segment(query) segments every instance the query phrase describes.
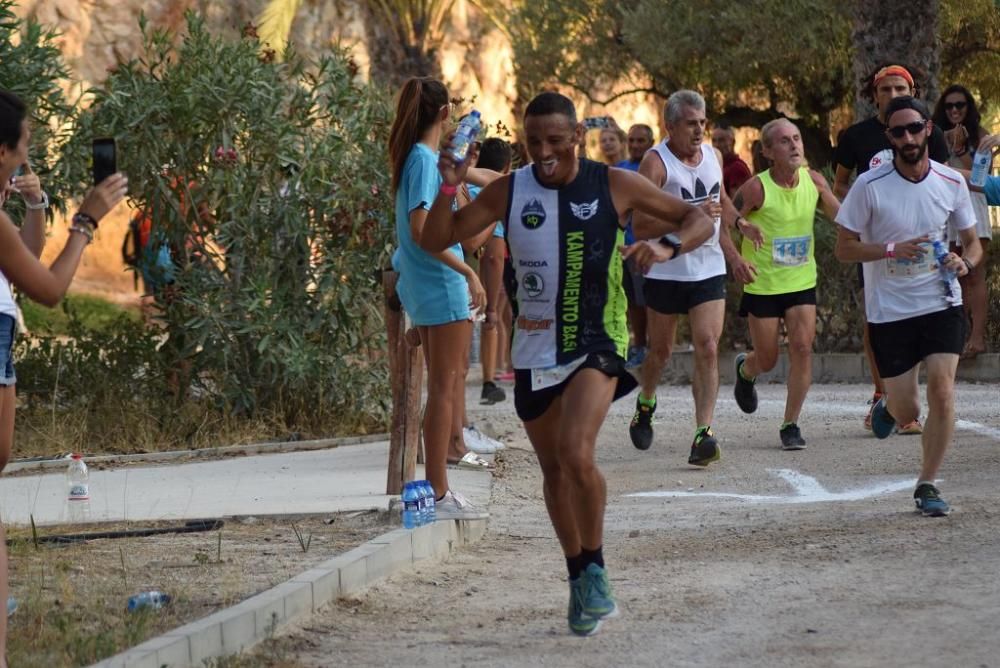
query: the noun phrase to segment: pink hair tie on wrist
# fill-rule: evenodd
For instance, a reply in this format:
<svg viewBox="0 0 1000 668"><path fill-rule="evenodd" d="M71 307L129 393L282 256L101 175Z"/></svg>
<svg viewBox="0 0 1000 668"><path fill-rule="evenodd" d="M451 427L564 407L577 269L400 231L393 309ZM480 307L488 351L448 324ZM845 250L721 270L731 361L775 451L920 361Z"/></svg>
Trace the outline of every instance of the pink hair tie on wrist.
<svg viewBox="0 0 1000 668"><path fill-rule="evenodd" d="M889 242L886 246L885 253L885 257L890 258L895 258L895 252L894 250L895 246L895 242Z"/></svg>
<svg viewBox="0 0 1000 668"><path fill-rule="evenodd" d="M448 197L453 197L457 194L458 186L445 184L443 183L438 191Z"/></svg>

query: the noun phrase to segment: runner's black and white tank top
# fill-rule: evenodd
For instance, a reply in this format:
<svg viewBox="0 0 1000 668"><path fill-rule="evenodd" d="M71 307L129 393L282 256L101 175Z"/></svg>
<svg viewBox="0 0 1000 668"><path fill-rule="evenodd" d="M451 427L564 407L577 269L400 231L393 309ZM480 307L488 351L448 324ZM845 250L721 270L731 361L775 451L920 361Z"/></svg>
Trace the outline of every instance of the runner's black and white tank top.
<svg viewBox="0 0 1000 668"><path fill-rule="evenodd" d="M506 238L517 283L512 362L516 369L540 369L566 364L592 352L614 352L624 357L628 340L625 315L626 302L622 284L622 261L618 248L623 242L623 231L610 195L607 165L583 159L576 177L570 184L557 188L545 187L536 178L533 165L526 166L512 173L505 226Z"/></svg>
<svg viewBox="0 0 1000 668"><path fill-rule="evenodd" d="M661 188L666 192L696 206L710 199L719 202L721 194L723 173L714 149L708 144L701 144L701 160L696 167L687 165L675 156L668 146L668 142L664 141L649 149L661 158L668 178ZM719 242L720 219L715 217L715 229L712 237L699 247L666 262L655 264L645 276L659 280L688 281L700 281L726 273L726 264Z"/></svg>

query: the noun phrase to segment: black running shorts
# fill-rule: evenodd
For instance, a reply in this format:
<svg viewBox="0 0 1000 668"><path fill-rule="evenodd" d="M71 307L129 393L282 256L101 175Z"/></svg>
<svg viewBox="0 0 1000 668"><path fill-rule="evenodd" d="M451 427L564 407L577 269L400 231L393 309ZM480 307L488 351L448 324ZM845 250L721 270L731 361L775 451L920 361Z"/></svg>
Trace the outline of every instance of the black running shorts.
<svg viewBox="0 0 1000 668"><path fill-rule="evenodd" d="M884 378L892 378L906 373L929 355L943 353L959 355L964 348L966 326L963 308L959 306L924 315L886 323L868 323L870 340L879 373Z"/></svg>
<svg viewBox="0 0 1000 668"><path fill-rule="evenodd" d="M667 315L676 314L686 314L691 309L705 302L725 299L725 290L726 276L724 274L699 281L681 281L652 279L647 277L644 286L646 305L659 313Z"/></svg>
<svg viewBox="0 0 1000 668"><path fill-rule="evenodd" d="M739 316L744 317L751 315L757 318L781 318L787 310L795 306L816 304L816 287L805 290L775 295L760 295L744 292L739 307Z"/></svg>
<svg viewBox="0 0 1000 668"><path fill-rule="evenodd" d="M625 360L615 353L605 352L597 352L588 354L586 361L562 382L556 385L535 391L531 387L531 370L515 369L514 405L518 416L523 422L529 422L541 417L555 400L563 393L575 375L582 369L596 369L608 376L619 380L612 400L616 400L630 393L638 384L635 378L625 369Z"/></svg>

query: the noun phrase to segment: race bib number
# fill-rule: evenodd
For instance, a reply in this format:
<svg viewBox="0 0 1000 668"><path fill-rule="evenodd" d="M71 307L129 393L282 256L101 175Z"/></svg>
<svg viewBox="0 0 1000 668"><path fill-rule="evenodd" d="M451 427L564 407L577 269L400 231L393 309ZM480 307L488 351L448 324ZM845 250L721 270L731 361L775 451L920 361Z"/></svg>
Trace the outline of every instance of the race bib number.
<svg viewBox="0 0 1000 668"><path fill-rule="evenodd" d="M803 237L775 238L772 243L772 261L775 266L800 266L808 263L810 246L812 240L810 236L801 236Z"/></svg>
<svg viewBox="0 0 1000 668"><path fill-rule="evenodd" d="M587 357L584 356L567 364L540 369L532 369L531 373L532 391L537 391L560 384L564 381L586 361Z"/></svg>
<svg viewBox="0 0 1000 668"><path fill-rule="evenodd" d="M933 248L930 243L922 243L921 246L925 251L919 260L908 260L901 258L886 258L888 276L901 277L905 278L925 275L937 271L937 264L933 252Z"/></svg>

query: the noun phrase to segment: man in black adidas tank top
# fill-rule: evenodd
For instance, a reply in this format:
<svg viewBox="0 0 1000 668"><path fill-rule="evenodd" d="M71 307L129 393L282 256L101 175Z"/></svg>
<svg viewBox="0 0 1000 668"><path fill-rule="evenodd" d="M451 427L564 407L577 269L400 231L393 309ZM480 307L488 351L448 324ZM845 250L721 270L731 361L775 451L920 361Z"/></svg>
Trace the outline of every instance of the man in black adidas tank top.
<svg viewBox="0 0 1000 668"><path fill-rule="evenodd" d="M428 216L419 244L431 253L474 235L499 218L504 220L506 237L516 278L513 360L515 371L515 405L542 468L546 506L567 562L570 590L568 620L571 631L578 635L594 634L602 620L617 613L604 564L602 549L606 484L593 459L597 435L612 401L635 388L635 380L625 371L623 357L628 341L625 323L626 302L621 280L622 258L631 258L644 269L697 247L713 234L713 221L698 209L668 195L637 174L575 157L582 130L570 99L555 93L542 93L527 106L524 127L533 164L490 182L470 205L452 212L451 200L475 155L456 167L446 146L438 162L444 182ZM641 241L624 248L622 222L633 208L657 219L658 241Z"/></svg>

